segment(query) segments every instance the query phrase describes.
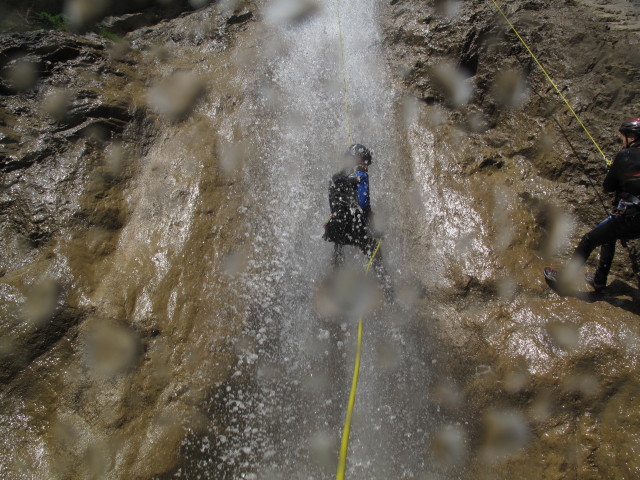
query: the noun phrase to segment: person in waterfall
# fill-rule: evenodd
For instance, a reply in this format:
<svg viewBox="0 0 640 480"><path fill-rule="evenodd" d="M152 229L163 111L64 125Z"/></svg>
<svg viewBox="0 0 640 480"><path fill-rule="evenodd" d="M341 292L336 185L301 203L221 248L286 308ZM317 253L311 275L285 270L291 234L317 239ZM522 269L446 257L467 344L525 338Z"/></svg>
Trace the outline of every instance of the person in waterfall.
<svg viewBox="0 0 640 480"><path fill-rule="evenodd" d="M557 271L549 267L544 268L544 275L548 281L559 286L568 286L578 269L584 265L595 247L601 246L598 266L595 273L585 273L585 281L597 291L603 290L607 284L607 279L615 252L617 240L640 238L640 118L633 118L624 122L619 129L622 146L605 177L603 187L604 193L614 193L614 208L610 215L582 238L575 250L566 268L562 271Z"/></svg>
<svg viewBox="0 0 640 480"><path fill-rule="evenodd" d="M379 244L381 236L375 233L372 227L372 220L373 216L371 208L368 170L372 162L372 153L364 145L355 143L349 146L345 154L345 159L349 166L332 176L329 188L329 204L331 213L329 219L325 225L324 239L334 243L332 266L337 270L344 262L344 245L352 245L358 247L370 259L373 255L372 267L381 281L386 298L391 300L392 292L390 278L385 269Z"/></svg>

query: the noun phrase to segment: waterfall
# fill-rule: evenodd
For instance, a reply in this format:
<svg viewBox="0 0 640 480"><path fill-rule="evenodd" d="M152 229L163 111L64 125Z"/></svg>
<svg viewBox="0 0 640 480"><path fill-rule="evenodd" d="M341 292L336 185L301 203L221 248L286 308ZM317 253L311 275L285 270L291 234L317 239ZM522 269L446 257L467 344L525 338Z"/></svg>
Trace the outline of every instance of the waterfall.
<svg viewBox="0 0 640 480"><path fill-rule="evenodd" d="M309 10L303 18L280 15L287 2L275 2L264 11L269 27L257 56L264 62L250 65L263 79L242 107L237 122L243 124L253 157L243 176L251 194L246 201L251 234L246 245L238 248L247 255L247 266L238 281L247 301L243 336L236 341L237 369L232 379L218 386L210 411L215 418L211 434L193 441L186 466L210 478L326 478L334 476L350 385L355 351L357 315L350 311L329 317L322 314L317 292L330 276L332 245L321 238L328 213L327 187L330 176L341 168L348 143L347 112L344 96L345 79L352 141L364 144L373 151L373 164L370 170L372 202L378 228L388 227L382 246L387 267L398 284L407 271L402 235L390 228L403 220L406 183L406 163L399 148L396 121L397 94L390 83L377 20L379 4L362 0L351 2L330 2ZM363 356L348 462L349 474L356 478L397 478L422 472L428 435L427 366L422 360L428 347L423 331L409 320L410 313L391 304L372 309L365 317ZM354 248L348 263L353 271L363 271L368 259ZM344 54L343 70L338 18L342 25Z"/></svg>

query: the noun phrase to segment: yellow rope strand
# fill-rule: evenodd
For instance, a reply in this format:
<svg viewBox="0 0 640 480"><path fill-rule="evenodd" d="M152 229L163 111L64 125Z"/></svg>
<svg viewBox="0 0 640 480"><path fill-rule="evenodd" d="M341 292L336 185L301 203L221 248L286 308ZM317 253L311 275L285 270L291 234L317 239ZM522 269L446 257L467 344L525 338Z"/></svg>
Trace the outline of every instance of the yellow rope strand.
<svg viewBox="0 0 640 480"><path fill-rule="evenodd" d="M361 353L363 316L361 315L358 322L358 329L356 355L351 388L343 432L336 477L336 480L344 480L346 468L346 460L348 451L349 439L353 410L355 402L356 393L359 375L359 371L361 360ZM367 275L374 259L379 250L382 239L380 239L371 257L365 270L365 275Z"/></svg>
<svg viewBox="0 0 640 480"><path fill-rule="evenodd" d="M568 101L557 86L540 62L520 35L513 24L509 20L496 0L491 0L497 9L514 32L517 37L530 55L534 60L555 90L564 102L570 111L576 119L603 158L607 165L611 165L612 162L608 159L579 117Z"/></svg>

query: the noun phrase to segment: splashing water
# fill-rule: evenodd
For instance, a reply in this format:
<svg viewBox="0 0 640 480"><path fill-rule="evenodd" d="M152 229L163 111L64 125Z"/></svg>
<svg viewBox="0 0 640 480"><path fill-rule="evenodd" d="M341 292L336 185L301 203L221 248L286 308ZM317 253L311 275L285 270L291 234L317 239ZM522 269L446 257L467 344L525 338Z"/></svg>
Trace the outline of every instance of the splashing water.
<svg viewBox="0 0 640 480"><path fill-rule="evenodd" d="M328 214L327 189L329 177L341 168L349 138L343 84L345 74L352 140L372 149L371 190L377 226L393 226L399 221L391 212L401 212L401 192L404 173L395 122L397 95L389 85L376 18L378 11L365 1L307 6L304 16L286 11L287 2L276 2L264 13L270 24L270 40L262 46L265 62L259 66L264 81L255 87L254 99L244 105L239 120L250 132L255 157L245 171L244 181L249 182L251 197L246 200L250 233L246 265L237 279L246 295L248 318L241 338L236 342L237 368L232 379L219 385L209 410L216 421L207 436L191 440L186 469L213 478L324 478L334 475L352 373L356 336L356 319L352 311L324 317L316 292L329 276L332 245L322 239L323 224ZM366 317L361 376L351 436L348 474L362 478L398 478L423 471L427 436L427 402L415 403L415 397L426 397L428 368L414 359L426 357L424 333L405 321L390 321L409 314L380 307L377 285L345 272L345 289L365 302L351 310L372 312ZM383 243L384 259L396 277L402 274L402 238L389 231ZM350 267L353 272L363 272L367 259L354 249ZM341 64L338 13L342 23L345 65Z"/></svg>

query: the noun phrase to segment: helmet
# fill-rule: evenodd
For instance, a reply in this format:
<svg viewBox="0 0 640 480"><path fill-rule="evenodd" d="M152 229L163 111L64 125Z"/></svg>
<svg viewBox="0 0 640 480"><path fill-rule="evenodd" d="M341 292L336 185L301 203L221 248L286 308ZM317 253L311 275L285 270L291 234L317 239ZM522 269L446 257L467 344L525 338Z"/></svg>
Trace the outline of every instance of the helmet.
<svg viewBox="0 0 640 480"><path fill-rule="evenodd" d="M625 136L632 135L640 139L640 118L631 118L623 123L618 130Z"/></svg>
<svg viewBox="0 0 640 480"><path fill-rule="evenodd" d="M360 144L352 144L347 150L346 154L354 157L362 159L366 165L370 165L372 162L372 155L369 149L367 149L364 145Z"/></svg>

